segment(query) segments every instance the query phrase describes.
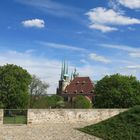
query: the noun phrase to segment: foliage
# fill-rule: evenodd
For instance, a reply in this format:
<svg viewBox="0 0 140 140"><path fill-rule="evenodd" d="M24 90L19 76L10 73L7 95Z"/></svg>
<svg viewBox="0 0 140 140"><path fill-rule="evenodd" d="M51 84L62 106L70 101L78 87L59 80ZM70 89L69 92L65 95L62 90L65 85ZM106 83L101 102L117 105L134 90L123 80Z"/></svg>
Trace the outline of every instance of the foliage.
<svg viewBox="0 0 140 140"><path fill-rule="evenodd" d="M62 108L64 106L64 102L62 97L57 95L51 95L53 96L48 97L50 96L43 96L38 99L33 106L33 108Z"/></svg>
<svg viewBox="0 0 140 140"><path fill-rule="evenodd" d="M0 100L0 108L1 110L4 106L2 102Z"/></svg>
<svg viewBox="0 0 140 140"><path fill-rule="evenodd" d="M35 100L34 104L32 104L31 108L43 109L48 108L48 103L49 97L47 96L42 96L40 97L36 100Z"/></svg>
<svg viewBox="0 0 140 140"><path fill-rule="evenodd" d="M81 95L77 95L79 96L76 96L73 102L74 109L75 108L91 108L92 106L91 102L90 101L90 100L85 97Z"/></svg>
<svg viewBox="0 0 140 140"><path fill-rule="evenodd" d="M140 140L140 106L136 106L131 109L116 116L107 120L100 122L100 123L85 127L81 129L80 130L89 134L94 135L98 137L100 137L104 139L105 140Z"/></svg>
<svg viewBox="0 0 140 140"><path fill-rule="evenodd" d="M8 65L0 66L0 98L1 104L2 104L4 108L16 108L14 109L21 108L25 108L27 107L29 102L29 98L28 87L31 81L31 77L29 73L25 70L18 66L10 64L6 64Z"/></svg>
<svg viewBox="0 0 140 140"><path fill-rule="evenodd" d="M134 106L140 104L140 83L135 77L131 76L125 76L118 74L114 74L116 75L106 76L102 79L103 80L98 81L96 86L95 89L96 96L95 97L94 106L97 108L126 108Z"/></svg>
<svg viewBox="0 0 140 140"><path fill-rule="evenodd" d="M31 83L29 87L30 99L30 107L32 107L36 100L36 97L43 96L41 95L46 95L47 94L47 90L49 86L46 82L41 81L37 76L33 75L32 78L32 79Z"/></svg>

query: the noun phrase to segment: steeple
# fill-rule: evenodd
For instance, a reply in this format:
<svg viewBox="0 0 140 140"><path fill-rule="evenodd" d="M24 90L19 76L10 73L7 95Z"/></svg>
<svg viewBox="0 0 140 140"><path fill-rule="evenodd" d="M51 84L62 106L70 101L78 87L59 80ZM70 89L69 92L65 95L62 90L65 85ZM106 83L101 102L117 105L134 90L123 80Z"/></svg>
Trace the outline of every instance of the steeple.
<svg viewBox="0 0 140 140"><path fill-rule="evenodd" d="M68 76L68 63L67 61L66 73Z"/></svg>
<svg viewBox="0 0 140 140"><path fill-rule="evenodd" d="M63 66L64 73L62 74L66 74L66 63L64 59L64 68Z"/></svg>
<svg viewBox="0 0 140 140"><path fill-rule="evenodd" d="M63 67L64 67L63 61L62 61L61 74L61 78L59 79L63 80L64 71Z"/></svg>
<svg viewBox="0 0 140 140"><path fill-rule="evenodd" d="M66 80L67 79L68 80L69 79L68 70L68 63L65 62L67 61L63 61L62 63L61 74L60 80Z"/></svg>

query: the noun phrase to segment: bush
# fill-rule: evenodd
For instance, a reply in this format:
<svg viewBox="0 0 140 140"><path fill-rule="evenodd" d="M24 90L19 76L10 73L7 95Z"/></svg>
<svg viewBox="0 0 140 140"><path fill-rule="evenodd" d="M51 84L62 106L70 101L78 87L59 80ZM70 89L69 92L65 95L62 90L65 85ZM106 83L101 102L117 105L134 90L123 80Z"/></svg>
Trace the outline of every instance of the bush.
<svg viewBox="0 0 140 140"><path fill-rule="evenodd" d="M64 102L62 97L57 95L51 95L53 96L48 97L50 96L43 96L41 97L37 100L35 102L33 106L33 108L43 108L41 109L46 108L62 108L64 106Z"/></svg>
<svg viewBox="0 0 140 140"><path fill-rule="evenodd" d="M34 104L32 104L32 108L43 109L48 108L48 103L49 97L47 96L43 96L39 98L35 101L34 100Z"/></svg>
<svg viewBox="0 0 140 140"><path fill-rule="evenodd" d="M76 108L91 108L92 106L91 102L89 101L91 100L89 100L85 97L81 95L77 95L79 96L76 96L73 102L73 107Z"/></svg>

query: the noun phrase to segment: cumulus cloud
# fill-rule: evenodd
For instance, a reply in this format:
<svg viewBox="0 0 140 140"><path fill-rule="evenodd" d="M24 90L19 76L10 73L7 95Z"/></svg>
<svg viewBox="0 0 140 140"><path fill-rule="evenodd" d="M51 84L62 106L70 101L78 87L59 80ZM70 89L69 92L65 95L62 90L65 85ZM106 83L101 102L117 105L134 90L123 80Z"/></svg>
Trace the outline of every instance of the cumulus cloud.
<svg viewBox="0 0 140 140"><path fill-rule="evenodd" d="M89 27L95 29L97 29L103 32L117 31L116 30L118 29L111 26L120 25L127 25L140 24L140 20L138 19L125 16L124 14L120 12L116 12L115 10L111 9L107 9L102 7L98 7L98 8L91 9L90 11L85 14L88 16L88 17L91 23Z"/></svg>
<svg viewBox="0 0 140 140"><path fill-rule="evenodd" d="M103 56L98 55L94 53L91 53L89 56L91 60L92 60L104 63L111 63L111 60L108 59Z"/></svg>
<svg viewBox="0 0 140 140"><path fill-rule="evenodd" d="M30 19L32 20L28 20L22 21L22 25L25 27L30 27L43 28L45 27L45 23L44 20L40 19Z"/></svg>
<svg viewBox="0 0 140 140"><path fill-rule="evenodd" d="M118 0L118 2L122 5L131 9L139 9L140 7L140 0Z"/></svg>

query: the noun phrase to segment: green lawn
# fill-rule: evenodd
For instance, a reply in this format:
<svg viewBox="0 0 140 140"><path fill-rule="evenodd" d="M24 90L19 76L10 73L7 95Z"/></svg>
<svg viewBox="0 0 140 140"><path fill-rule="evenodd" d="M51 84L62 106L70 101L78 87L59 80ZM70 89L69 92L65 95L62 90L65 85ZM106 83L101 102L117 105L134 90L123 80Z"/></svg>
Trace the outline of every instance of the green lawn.
<svg viewBox="0 0 140 140"><path fill-rule="evenodd" d="M104 139L105 140L140 140L140 106L137 106L133 108L114 117L107 120L101 122L97 124L92 125L79 129L80 131L96 136Z"/></svg>
<svg viewBox="0 0 140 140"><path fill-rule="evenodd" d="M27 122L27 117L22 115L17 115L19 116L11 117L6 117L8 116L4 117L3 123L4 121L4 124L26 124Z"/></svg>

